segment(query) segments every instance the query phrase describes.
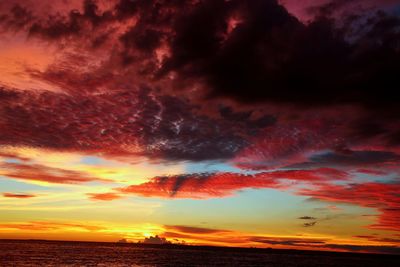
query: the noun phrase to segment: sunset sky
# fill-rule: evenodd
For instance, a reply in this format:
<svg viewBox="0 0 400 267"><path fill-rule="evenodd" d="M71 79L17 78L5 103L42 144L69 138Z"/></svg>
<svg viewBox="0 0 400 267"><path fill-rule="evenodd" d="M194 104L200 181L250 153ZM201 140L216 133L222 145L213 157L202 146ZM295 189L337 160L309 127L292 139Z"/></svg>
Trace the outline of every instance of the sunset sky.
<svg viewBox="0 0 400 267"><path fill-rule="evenodd" d="M174 243L367 252L400 253L400 99L398 94L400 69L400 2L395 0L169 0L40 0L0 0L0 238L102 241L113 242L124 238L134 243L150 236L159 235Z"/></svg>

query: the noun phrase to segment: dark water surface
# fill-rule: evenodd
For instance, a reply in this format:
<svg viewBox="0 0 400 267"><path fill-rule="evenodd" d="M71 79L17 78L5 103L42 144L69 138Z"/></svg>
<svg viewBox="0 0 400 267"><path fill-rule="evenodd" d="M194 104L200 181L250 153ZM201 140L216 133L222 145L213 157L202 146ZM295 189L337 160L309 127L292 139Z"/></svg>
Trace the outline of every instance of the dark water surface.
<svg viewBox="0 0 400 267"><path fill-rule="evenodd" d="M201 266L313 266L361 266L365 267L374 266L400 266L400 257L342 254L307 254L294 252L289 254L280 252L276 253L272 251L265 253L257 251L228 249L210 249L172 248L134 247L136 246L107 243L56 242L34 241L18 241L0 240L0 266L93 266Z"/></svg>

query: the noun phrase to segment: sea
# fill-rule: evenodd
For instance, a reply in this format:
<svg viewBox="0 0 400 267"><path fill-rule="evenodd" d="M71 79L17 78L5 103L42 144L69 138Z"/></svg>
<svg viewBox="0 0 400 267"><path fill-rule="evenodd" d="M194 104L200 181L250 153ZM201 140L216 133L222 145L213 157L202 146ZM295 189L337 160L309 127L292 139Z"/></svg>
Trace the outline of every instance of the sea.
<svg viewBox="0 0 400 267"><path fill-rule="evenodd" d="M221 249L209 247L205 248L186 246L167 247L139 246L132 244L76 242L23 241L19 240L0 240L0 266L4 267L53 266L108 266L112 267L121 266L169 266L173 267L186 266L272 266L294 267L301 266L317 266L326 267L333 266L348 267L359 266L364 267L375 266L383 267L400 266L400 256L345 253L314 253L297 251L279 251L271 250L267 251L254 249Z"/></svg>

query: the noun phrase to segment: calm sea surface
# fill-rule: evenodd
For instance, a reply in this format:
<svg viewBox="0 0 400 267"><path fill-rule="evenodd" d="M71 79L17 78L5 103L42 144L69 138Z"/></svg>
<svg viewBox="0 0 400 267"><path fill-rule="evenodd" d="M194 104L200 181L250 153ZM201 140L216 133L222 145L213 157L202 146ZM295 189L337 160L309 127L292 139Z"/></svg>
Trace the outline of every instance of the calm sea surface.
<svg viewBox="0 0 400 267"><path fill-rule="evenodd" d="M33 241L28 242L0 241L0 266L10 267L15 266L126 266L239 266L325 266L360 266L364 267L373 266L399 266L400 258L390 257L371 257L352 255L311 255L271 253L258 253L246 251L215 250L183 249L141 248L127 245L90 243L52 242Z"/></svg>

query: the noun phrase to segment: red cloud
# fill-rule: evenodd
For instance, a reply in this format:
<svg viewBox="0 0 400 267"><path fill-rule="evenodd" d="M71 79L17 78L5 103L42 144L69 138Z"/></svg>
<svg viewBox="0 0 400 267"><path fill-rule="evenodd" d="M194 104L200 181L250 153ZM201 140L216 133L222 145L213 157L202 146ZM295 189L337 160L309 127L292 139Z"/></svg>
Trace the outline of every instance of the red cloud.
<svg viewBox="0 0 400 267"><path fill-rule="evenodd" d="M224 197L232 195L239 190L253 188L286 188L282 180L286 179L295 181L314 182L324 182L330 179L339 180L347 179L347 173L329 168L322 168L314 170L293 170L269 172L264 172L252 175L248 175L236 173L216 173L194 174L173 176L155 177L149 181L138 185L133 185L123 188L115 189L120 193L135 194L147 197L186 198L196 198L200 199L205 198L220 197Z"/></svg>
<svg viewBox="0 0 400 267"><path fill-rule="evenodd" d="M38 195L30 194L24 194L8 193L3 193L3 197L10 198L21 198L19 199L31 198L35 197Z"/></svg>
<svg viewBox="0 0 400 267"><path fill-rule="evenodd" d="M378 217L378 222L368 227L372 229L378 229L400 231L400 183L378 183L374 182L374 183L339 185L325 184L317 186L317 188L309 189L304 189L299 192L299 194L312 197L321 200L339 203L348 203L378 209L381 213Z"/></svg>
<svg viewBox="0 0 400 267"><path fill-rule="evenodd" d="M6 163L0 163L0 171L1 175L11 178L27 180L38 181L42 181L51 183L68 184L81 183L95 181L102 181L104 182L109 180L93 177L85 173L77 171L69 170L58 168L49 167L44 165L36 164L28 164Z"/></svg>
<svg viewBox="0 0 400 267"><path fill-rule="evenodd" d="M270 169L287 166L293 164L307 161L306 153L314 152L325 149L333 149L341 145L343 141L342 133L339 134L340 125L337 120L329 119L316 119L312 120L305 120L286 122L281 123L272 128L265 129L253 142L250 146L246 148L236 155L234 162L241 167L255 169Z"/></svg>

